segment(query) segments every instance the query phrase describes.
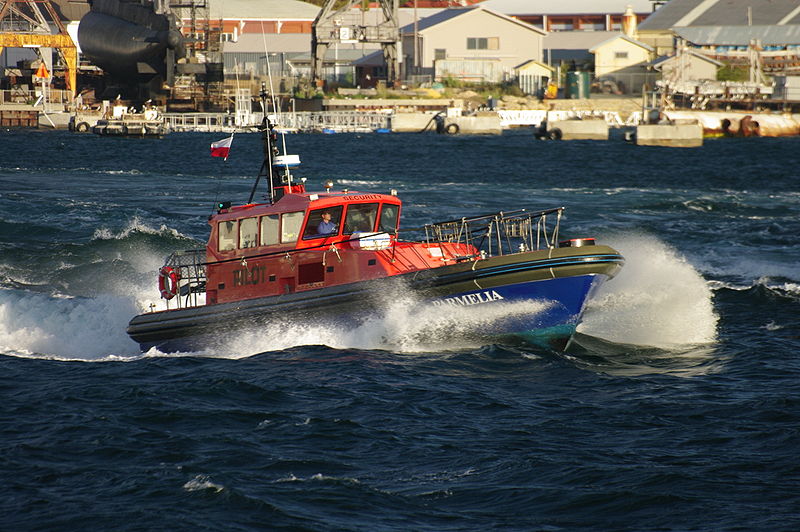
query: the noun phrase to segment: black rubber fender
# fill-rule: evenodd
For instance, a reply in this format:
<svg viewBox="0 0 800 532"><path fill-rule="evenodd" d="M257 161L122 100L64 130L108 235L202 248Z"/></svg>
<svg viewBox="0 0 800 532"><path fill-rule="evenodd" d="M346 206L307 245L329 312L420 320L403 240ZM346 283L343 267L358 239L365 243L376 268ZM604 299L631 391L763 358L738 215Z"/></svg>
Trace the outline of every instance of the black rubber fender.
<svg viewBox="0 0 800 532"><path fill-rule="evenodd" d="M80 132L88 132L90 128L88 123L84 122L79 122L75 127L75 131Z"/></svg>
<svg viewBox="0 0 800 532"><path fill-rule="evenodd" d="M455 123L451 123L446 126L445 131L447 134L454 135L459 133L460 129L459 125Z"/></svg>
<svg viewBox="0 0 800 532"><path fill-rule="evenodd" d="M549 131L549 138L553 140L561 140L563 135L562 136L562 132L559 128L555 128Z"/></svg>

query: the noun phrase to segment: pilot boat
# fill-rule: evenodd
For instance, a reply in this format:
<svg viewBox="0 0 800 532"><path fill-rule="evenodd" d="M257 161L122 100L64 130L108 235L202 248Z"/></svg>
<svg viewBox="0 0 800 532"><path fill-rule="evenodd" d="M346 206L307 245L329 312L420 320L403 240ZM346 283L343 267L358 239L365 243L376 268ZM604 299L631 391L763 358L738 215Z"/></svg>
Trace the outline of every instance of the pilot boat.
<svg viewBox="0 0 800 532"><path fill-rule="evenodd" d="M331 181L317 192L307 191L305 182L292 176L300 157L279 152L273 117L266 114L261 127L264 146L264 161L246 204L219 203L209 219L210 235L205 249L174 252L159 271L158 286L168 308L141 314L132 318L126 331L144 352L154 347L163 352L209 349L233 336L274 323L329 323L351 328L382 311L388 301L401 295L456 319L464 313L492 309L495 318L474 333L490 338L518 337L563 350L574 333L589 298L624 265L624 258L615 250L590 238L559 239L563 207L531 211L525 209L463 217L401 230L402 201L394 191L382 193L334 190ZM509 311L507 317L502 309L523 302L537 302L530 312ZM267 188L264 202L252 201L263 177Z"/></svg>

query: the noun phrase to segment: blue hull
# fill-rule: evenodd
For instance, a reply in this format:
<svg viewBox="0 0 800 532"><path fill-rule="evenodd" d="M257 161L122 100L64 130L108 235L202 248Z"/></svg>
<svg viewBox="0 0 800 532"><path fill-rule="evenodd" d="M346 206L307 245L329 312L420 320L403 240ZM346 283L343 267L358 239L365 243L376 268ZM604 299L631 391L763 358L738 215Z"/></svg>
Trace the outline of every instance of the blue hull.
<svg viewBox="0 0 800 532"><path fill-rule="evenodd" d="M452 309L465 308L477 305L487 305L533 301L541 304L539 311L523 316L514 315L494 321L482 332L489 336L514 335L534 343L549 347L563 348L574 333L580 321L587 302L607 279L606 275L592 274L579 276L526 282L502 286L486 290L478 290L456 294L433 301L434 305Z"/></svg>
<svg viewBox="0 0 800 532"><path fill-rule="evenodd" d="M566 346L581 318L586 303L608 277L600 273L580 276L523 282L489 289L455 293L446 297L429 299L420 304L441 307L443 312L465 312L471 310L481 311L491 306L528 302L537 303L536 310L530 313L509 312L506 316L501 309L497 317L481 330L475 331L475 335L485 338L502 338L510 335L544 347L562 349ZM212 348L226 336L217 331L209 334L202 334L153 342L141 343L142 350L146 351L153 347L165 352L194 351ZM320 323L352 328L353 324L373 314L362 307L350 312L337 312L335 321L320 319Z"/></svg>

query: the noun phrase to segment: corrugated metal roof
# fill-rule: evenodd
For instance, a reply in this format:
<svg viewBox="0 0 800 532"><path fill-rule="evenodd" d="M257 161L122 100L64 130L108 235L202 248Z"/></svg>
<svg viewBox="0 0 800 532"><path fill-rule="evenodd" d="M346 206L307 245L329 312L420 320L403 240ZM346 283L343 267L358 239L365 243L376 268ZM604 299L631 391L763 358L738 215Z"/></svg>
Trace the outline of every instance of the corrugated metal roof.
<svg viewBox="0 0 800 532"><path fill-rule="evenodd" d="M52 0L56 13L60 16L61 20L74 21L78 21L89 11L90 7L86 0ZM46 19L49 18L45 10L41 10Z"/></svg>
<svg viewBox="0 0 800 532"><path fill-rule="evenodd" d="M219 18L256 19L272 20L279 19L302 20L313 20L320 11L320 7L298 0L209 0L211 18Z"/></svg>
<svg viewBox="0 0 800 532"><path fill-rule="evenodd" d="M311 50L311 34L305 33L279 34L257 34L248 34L240 35L237 42L224 42L223 47L223 53L259 53L265 56L265 50L271 54L276 53L292 53L309 54ZM338 54L349 57L361 57L363 51L380 50L380 45L376 43L341 43L336 46L329 47L327 53L333 55Z"/></svg>
<svg viewBox="0 0 800 532"><path fill-rule="evenodd" d="M229 53L235 53L258 52L264 54L265 48L269 53L278 52L308 52L311 48L311 34L304 33L269 34L253 33L239 35L237 42L227 42L223 43L223 51Z"/></svg>
<svg viewBox="0 0 800 532"><path fill-rule="evenodd" d="M747 26L749 21L754 25L800 24L800 10L797 0L670 0L638 26L640 31L657 30L667 30L677 26Z"/></svg>
<svg viewBox="0 0 800 532"><path fill-rule="evenodd" d="M631 38L621 33L611 37L597 44L588 50L593 53L600 47L607 43L611 42L615 40L620 39L649 51L654 51L654 48L644 43Z"/></svg>
<svg viewBox="0 0 800 532"><path fill-rule="evenodd" d="M573 0L557 2L550 0L487 0L479 4L484 7L508 15L558 15L581 14L623 14L629 4L636 13L649 13L654 9L651 0Z"/></svg>
<svg viewBox="0 0 800 532"><path fill-rule="evenodd" d="M352 10L348 15L348 20L356 19L360 20L362 16L365 24L370 25L374 25L385 20L384 11L380 8L372 8L364 12L359 9ZM402 26L413 23L414 17L414 8L400 8L398 11L399 25ZM427 17L431 16L444 10L444 8L418 8L416 11L417 20L421 20Z"/></svg>
<svg viewBox="0 0 800 532"><path fill-rule="evenodd" d="M417 24L418 31L420 31L447 21L470 12L475 8L472 7L468 7L464 8L456 8L444 9L430 16L420 19ZM401 33L409 33L414 31L413 23L401 28Z"/></svg>
<svg viewBox="0 0 800 532"><path fill-rule="evenodd" d="M555 71L555 67L546 64L539 61L533 60L527 60L522 63L514 67L514 70L524 69L527 66L534 66L553 72Z"/></svg>
<svg viewBox="0 0 800 532"><path fill-rule="evenodd" d="M546 35L543 40L543 48L548 49L577 50L587 50L613 37L621 35L620 31L560 31L558 32L552 32Z"/></svg>
<svg viewBox="0 0 800 532"><path fill-rule="evenodd" d="M797 7L797 0L774 0L753 2L753 0L721 0L716 2L688 25L695 26L704 26L715 25L719 26L738 25L763 25L776 24Z"/></svg>
<svg viewBox="0 0 800 532"><path fill-rule="evenodd" d="M788 25L784 26L770 25L752 26L706 26L675 28L675 33L689 42L698 46L709 46L713 45L724 46L747 46L751 40L758 39L763 46L778 45L795 45L800 44L800 25Z"/></svg>
<svg viewBox="0 0 800 532"><path fill-rule="evenodd" d="M666 4L662 6L645 20L638 25L638 31L653 30L668 30L672 28L678 20L684 17L698 5L703 0L669 0Z"/></svg>
<svg viewBox="0 0 800 532"><path fill-rule="evenodd" d="M380 50L368 54L359 59L354 60L351 65L358 66L382 66L386 64L382 51Z"/></svg>
<svg viewBox="0 0 800 532"><path fill-rule="evenodd" d="M678 61L680 58L676 55L671 55L667 56L662 56L649 63L649 65L654 67L659 71L665 63L670 62ZM691 56L710 63L718 67L724 66L725 64L703 54L690 50L685 53Z"/></svg>
<svg viewBox="0 0 800 532"><path fill-rule="evenodd" d="M541 28L513 18L507 15L492 10L486 9L481 6L470 6L472 7L454 8L448 8L424 19L419 20L417 24L417 30L421 32L427 29L460 16L475 12L484 12L513 24L525 27L530 30L544 35L547 33ZM401 29L401 34L412 34L414 30L413 23L405 25Z"/></svg>

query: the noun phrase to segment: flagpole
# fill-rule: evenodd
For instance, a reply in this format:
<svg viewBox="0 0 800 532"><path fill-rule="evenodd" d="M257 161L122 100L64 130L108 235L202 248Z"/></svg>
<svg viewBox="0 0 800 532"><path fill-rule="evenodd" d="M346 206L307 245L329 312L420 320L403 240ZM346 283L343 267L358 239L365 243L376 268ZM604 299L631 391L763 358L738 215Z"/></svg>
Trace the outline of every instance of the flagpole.
<svg viewBox="0 0 800 532"><path fill-rule="evenodd" d="M234 131L231 131L230 140L229 146L232 146L232 142L234 134ZM229 154L230 152L230 150L229 150L223 160L226 162Z"/></svg>

